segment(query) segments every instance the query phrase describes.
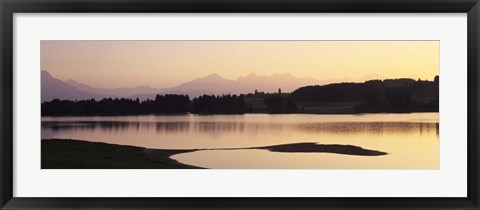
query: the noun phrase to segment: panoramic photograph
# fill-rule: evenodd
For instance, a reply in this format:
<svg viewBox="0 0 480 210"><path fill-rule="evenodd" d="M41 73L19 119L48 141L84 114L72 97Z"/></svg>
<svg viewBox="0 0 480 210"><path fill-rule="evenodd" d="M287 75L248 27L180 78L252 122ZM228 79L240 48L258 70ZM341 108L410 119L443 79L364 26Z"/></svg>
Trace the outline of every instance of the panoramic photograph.
<svg viewBox="0 0 480 210"><path fill-rule="evenodd" d="M439 120L439 41L199 41L127 41L45 40L41 43L41 169L362 169L411 169L438 170L440 165Z"/></svg>

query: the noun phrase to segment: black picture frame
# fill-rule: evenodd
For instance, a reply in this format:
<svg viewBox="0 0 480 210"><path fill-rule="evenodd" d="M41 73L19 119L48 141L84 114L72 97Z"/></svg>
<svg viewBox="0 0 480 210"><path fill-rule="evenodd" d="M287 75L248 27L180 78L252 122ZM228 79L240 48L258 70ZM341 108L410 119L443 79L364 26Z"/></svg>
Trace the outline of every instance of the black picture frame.
<svg viewBox="0 0 480 210"><path fill-rule="evenodd" d="M478 143L480 130L478 125L479 113L479 49L479 20L480 6L478 0L327 0L231 0L227 1L215 0L89 0L82 1L75 0L0 0L1 18L1 54L0 59L1 69L0 102L1 109L0 116L1 120L0 133L1 137L0 152L1 161L0 166L0 209L65 209L69 208L92 209L278 209L388 209L479 209L479 156L480 148ZM467 197L463 198L312 198L35 198L13 197L13 121L13 112L14 108L13 99L13 13L125 13L133 12L138 13L187 13L216 12L229 13L256 13L260 12L275 13L281 12L296 13L316 13L320 12L339 13L461 13L467 13L468 23L468 152L468 180Z"/></svg>

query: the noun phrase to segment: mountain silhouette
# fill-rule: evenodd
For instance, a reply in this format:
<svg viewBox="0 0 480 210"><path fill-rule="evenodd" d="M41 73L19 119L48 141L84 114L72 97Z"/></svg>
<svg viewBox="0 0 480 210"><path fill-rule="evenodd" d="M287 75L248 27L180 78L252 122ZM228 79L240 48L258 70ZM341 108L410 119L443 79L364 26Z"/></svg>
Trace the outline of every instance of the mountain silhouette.
<svg viewBox="0 0 480 210"><path fill-rule="evenodd" d="M55 78L46 71L41 71L41 100L42 102L46 101L50 101L54 99L69 100L81 100L94 98L95 99L100 99L110 97L109 95L92 93L80 90L75 87L70 85L63 81Z"/></svg>
<svg viewBox="0 0 480 210"><path fill-rule="evenodd" d="M313 85L318 84L319 81L313 78L297 78L290 74L259 75L252 73L246 76L239 77L237 80L226 79L215 73L202 78L198 78L188 82L183 83L175 87L165 90L164 93L181 94L187 94L191 97L195 97L204 94L211 95L252 93L256 90L266 92L277 92L279 88L284 92L289 92L293 91L299 87L307 85Z"/></svg>
<svg viewBox="0 0 480 210"><path fill-rule="evenodd" d="M82 91L106 95L111 95L119 97L128 97L126 98L134 97L137 95L147 95L156 94L163 91L165 89L159 89L148 86L127 87L121 88L96 88L86 84L77 82L78 81L72 80L67 80L66 83L77 88L78 89Z"/></svg>
<svg viewBox="0 0 480 210"><path fill-rule="evenodd" d="M127 87L119 88L98 88L73 80L62 81L53 77L47 71L42 71L42 101L48 101L56 98L61 99L77 100L93 98L98 99L106 97L117 98L127 98L144 100L149 99L154 99L157 94L183 94L188 95L192 98L202 95L243 94L252 93L256 90L260 92L268 92L270 93L277 92L280 88L283 93L292 92L301 87L312 85L323 85L332 83L347 82L363 82L366 80L377 78L384 78L380 75L366 75L359 79L355 80L347 78L323 80L319 80L310 77L304 78L299 78L289 74L258 75L252 72L246 76L242 76L237 79L227 79L215 73L202 77L191 80L170 88L155 88L148 86Z"/></svg>
<svg viewBox="0 0 480 210"><path fill-rule="evenodd" d="M205 94L209 95L230 94L239 92L235 90L235 80L229 80L222 77L214 73L202 78L198 78L188 82L183 83L177 86L164 91L162 93L181 94L186 94L190 96L190 97L194 97Z"/></svg>

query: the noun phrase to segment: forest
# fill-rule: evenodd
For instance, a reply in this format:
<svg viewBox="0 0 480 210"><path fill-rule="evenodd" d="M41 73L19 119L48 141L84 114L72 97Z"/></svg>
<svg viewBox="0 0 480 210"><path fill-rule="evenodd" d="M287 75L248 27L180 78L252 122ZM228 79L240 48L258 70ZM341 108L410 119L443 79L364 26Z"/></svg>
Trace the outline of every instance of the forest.
<svg viewBox="0 0 480 210"><path fill-rule="evenodd" d="M201 114L233 114L256 113L309 113L332 114L365 113L387 112L392 113L425 112L439 112L439 77L435 76L434 81L403 79L372 80L361 83L340 83L300 87L291 93L263 93L258 92L238 95L233 94L219 95L204 95L191 99L188 95L174 94L156 95L155 99L142 101L138 99L118 98L105 98L101 100L92 99L75 101L55 99L41 104L41 116L104 116L127 115L164 114L182 114L186 113Z"/></svg>
<svg viewBox="0 0 480 210"><path fill-rule="evenodd" d="M433 81L427 81L408 79L398 79L372 80L361 83L339 83L320 86L308 86L297 89L289 95L289 99L297 103L302 102L321 104L331 103L332 104L351 104L350 112L354 113L391 112L395 113L410 112L439 112L439 78L437 75Z"/></svg>

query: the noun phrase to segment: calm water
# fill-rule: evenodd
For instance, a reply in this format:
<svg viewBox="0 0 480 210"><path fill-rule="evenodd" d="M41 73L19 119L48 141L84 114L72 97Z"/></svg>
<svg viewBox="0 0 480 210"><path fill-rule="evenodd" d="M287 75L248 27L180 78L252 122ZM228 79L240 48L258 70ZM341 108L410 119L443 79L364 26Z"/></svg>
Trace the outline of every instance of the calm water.
<svg viewBox="0 0 480 210"><path fill-rule="evenodd" d="M340 144L360 146L366 149L377 150L389 153L383 156L359 156L324 153L284 153L255 149L233 150L209 150L175 155L173 158L183 163L209 168L293 168L350 169L356 168L367 169L439 169L439 128L438 113L414 113L412 114L380 114L334 115L284 114L272 115L262 114L228 115L186 115L162 116L93 117L42 117L41 139L59 138L66 139L75 139L163 149L234 148L240 148L304 142L316 142L320 144Z"/></svg>

